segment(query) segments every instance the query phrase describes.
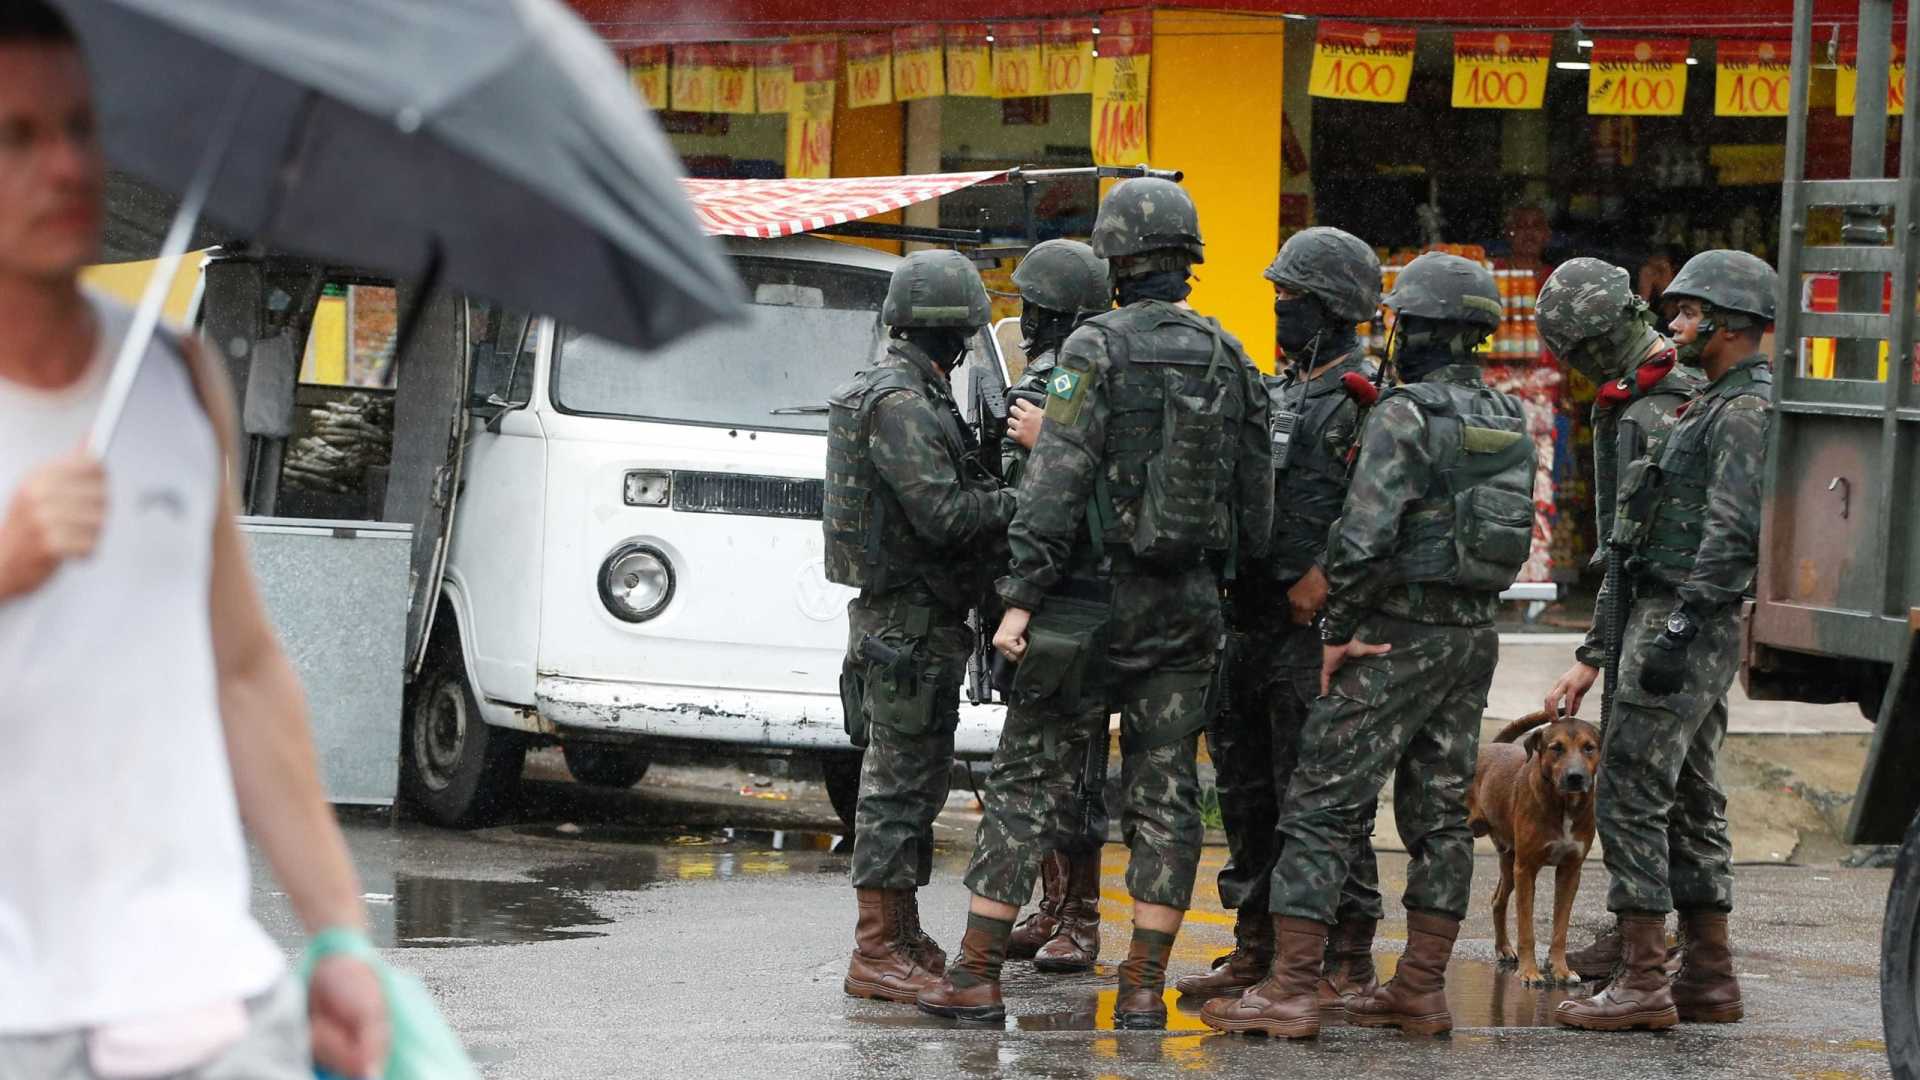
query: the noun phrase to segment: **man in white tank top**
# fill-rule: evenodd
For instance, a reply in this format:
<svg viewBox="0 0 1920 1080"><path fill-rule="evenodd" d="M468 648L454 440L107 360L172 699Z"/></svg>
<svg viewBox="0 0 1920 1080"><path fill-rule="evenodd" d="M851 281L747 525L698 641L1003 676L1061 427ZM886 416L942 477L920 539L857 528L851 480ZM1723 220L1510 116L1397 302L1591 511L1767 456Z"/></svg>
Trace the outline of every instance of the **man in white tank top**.
<svg viewBox="0 0 1920 1080"><path fill-rule="evenodd" d="M149 354L104 463L82 451L113 353L130 319L126 309L81 292L76 271L99 257L104 173L82 55L68 27L43 0L0 1L0 741L0 1078L31 1080L107 1077L311 1078L315 1063L342 1077L378 1076L387 1054L388 1020L377 977L363 961L335 953L317 964L306 1000L252 914L242 818L310 932L364 930L359 884L317 776L302 689L263 612L236 524L225 459L234 422L221 373L169 334Z"/></svg>

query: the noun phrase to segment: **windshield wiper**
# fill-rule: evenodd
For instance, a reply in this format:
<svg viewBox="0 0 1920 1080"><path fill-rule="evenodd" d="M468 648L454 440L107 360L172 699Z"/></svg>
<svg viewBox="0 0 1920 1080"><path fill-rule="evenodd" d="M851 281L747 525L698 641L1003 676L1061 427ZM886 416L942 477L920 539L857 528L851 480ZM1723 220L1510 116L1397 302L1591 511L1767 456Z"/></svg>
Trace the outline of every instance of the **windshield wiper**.
<svg viewBox="0 0 1920 1080"><path fill-rule="evenodd" d="M770 410L769 415L826 415L830 410L828 405L800 405L777 408Z"/></svg>

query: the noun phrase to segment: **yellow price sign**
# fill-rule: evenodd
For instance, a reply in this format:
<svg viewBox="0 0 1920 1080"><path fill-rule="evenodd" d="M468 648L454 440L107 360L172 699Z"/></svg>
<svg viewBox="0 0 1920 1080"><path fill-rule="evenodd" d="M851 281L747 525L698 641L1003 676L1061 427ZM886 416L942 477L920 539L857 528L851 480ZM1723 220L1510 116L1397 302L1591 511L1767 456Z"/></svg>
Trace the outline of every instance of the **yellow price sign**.
<svg viewBox="0 0 1920 1080"><path fill-rule="evenodd" d="M1836 114L1842 116L1854 116L1856 111L1858 84L1858 39L1842 45L1837 60L1835 99ZM1887 97L1889 116L1904 115L1905 74L1904 45L1897 41L1893 43L1889 67Z"/></svg>
<svg viewBox="0 0 1920 1080"><path fill-rule="evenodd" d="M675 46L672 55L670 106L673 111L700 112L713 111L715 96L717 70L714 46L702 45Z"/></svg>
<svg viewBox="0 0 1920 1080"><path fill-rule="evenodd" d="M1151 13L1143 10L1102 17L1101 53L1094 59L1092 85L1091 146L1095 165L1144 165L1148 160L1148 100L1151 51Z"/></svg>
<svg viewBox="0 0 1920 1080"><path fill-rule="evenodd" d="M1039 24L1030 23L996 24L992 52L994 96L1003 98L1036 96L1044 93L1044 77L1041 61L1041 37Z"/></svg>
<svg viewBox="0 0 1920 1080"><path fill-rule="evenodd" d="M714 85L713 111L718 113L749 114L756 112L755 89L754 49L744 44L730 44L719 47L716 54Z"/></svg>
<svg viewBox="0 0 1920 1080"><path fill-rule="evenodd" d="M1316 38L1309 88L1311 96L1389 103L1405 103L1411 78L1416 37L1414 30L1347 23L1322 23Z"/></svg>
<svg viewBox="0 0 1920 1080"><path fill-rule="evenodd" d="M1044 92L1049 95L1091 93L1093 83L1093 21L1086 19L1063 19L1049 22L1046 26L1042 47L1041 63L1044 74Z"/></svg>
<svg viewBox="0 0 1920 1080"><path fill-rule="evenodd" d="M907 101L942 96L945 91L945 85L940 30L932 25L895 30L892 35L893 89L896 100Z"/></svg>
<svg viewBox="0 0 1920 1080"><path fill-rule="evenodd" d="M791 178L825 178L831 175L832 137L836 82L835 75L836 48L830 44L815 42L802 47L793 64L793 84L787 128L787 176Z"/></svg>
<svg viewBox="0 0 1920 1080"><path fill-rule="evenodd" d="M846 68L848 91L848 107L855 108L889 104L893 101L891 39L885 35L867 35L848 39Z"/></svg>
<svg viewBox="0 0 1920 1080"><path fill-rule="evenodd" d="M1593 115L1681 115L1685 99L1689 42L1683 39L1659 40L1614 39L1597 41L1592 49L1587 111Z"/></svg>
<svg viewBox="0 0 1920 1080"><path fill-rule="evenodd" d="M948 28L946 35L945 80L947 94L957 96L991 97L995 95L988 33L983 26L958 26Z"/></svg>
<svg viewBox="0 0 1920 1080"><path fill-rule="evenodd" d="M1537 109L1543 107L1545 86L1552 48L1552 35L1499 32L1457 33L1454 38L1452 105L1457 108Z"/></svg>
<svg viewBox="0 0 1920 1080"><path fill-rule="evenodd" d="M763 114L786 114L790 112L791 89L793 84L793 51L798 47L785 44L771 44L760 47L755 59L754 75L756 112Z"/></svg>
<svg viewBox="0 0 1920 1080"><path fill-rule="evenodd" d="M650 108L657 111L666 109L669 103L668 86L668 47L664 45L640 47L628 54L629 74L632 85Z"/></svg>
<svg viewBox="0 0 1920 1080"><path fill-rule="evenodd" d="M1723 41L1716 43L1716 72L1715 115L1737 117L1782 117L1788 115L1791 44L1785 41Z"/></svg>

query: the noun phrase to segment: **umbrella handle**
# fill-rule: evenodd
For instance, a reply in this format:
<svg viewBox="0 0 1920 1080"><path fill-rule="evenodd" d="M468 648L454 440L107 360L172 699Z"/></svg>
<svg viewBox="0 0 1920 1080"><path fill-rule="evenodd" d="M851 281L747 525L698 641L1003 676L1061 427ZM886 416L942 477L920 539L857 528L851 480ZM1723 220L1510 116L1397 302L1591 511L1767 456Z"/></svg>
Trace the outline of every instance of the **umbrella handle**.
<svg viewBox="0 0 1920 1080"><path fill-rule="evenodd" d="M133 387L143 359L157 329L165 301L211 190L221 171L258 71L251 65L243 65L237 71L207 145L175 215L126 335L119 346L88 441L88 452L97 460L104 460Z"/></svg>

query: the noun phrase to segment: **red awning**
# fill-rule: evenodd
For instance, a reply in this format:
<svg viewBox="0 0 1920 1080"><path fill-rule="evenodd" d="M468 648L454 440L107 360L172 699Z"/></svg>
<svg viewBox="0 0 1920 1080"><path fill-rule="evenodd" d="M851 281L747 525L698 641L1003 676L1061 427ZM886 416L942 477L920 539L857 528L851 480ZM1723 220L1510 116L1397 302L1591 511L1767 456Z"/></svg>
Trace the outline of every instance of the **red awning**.
<svg viewBox="0 0 1920 1080"><path fill-rule="evenodd" d="M751 180L682 179L682 185L708 235L766 238L795 235L880 214L932 199L1006 174L1002 170L904 176Z"/></svg>

